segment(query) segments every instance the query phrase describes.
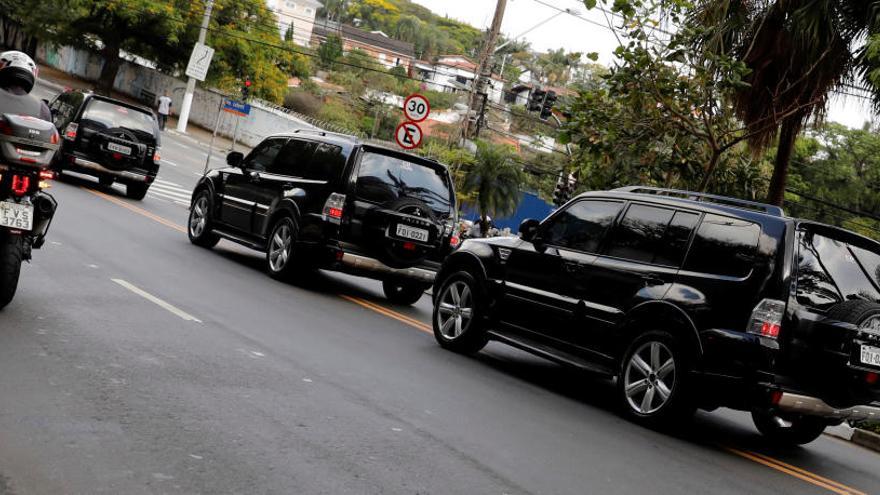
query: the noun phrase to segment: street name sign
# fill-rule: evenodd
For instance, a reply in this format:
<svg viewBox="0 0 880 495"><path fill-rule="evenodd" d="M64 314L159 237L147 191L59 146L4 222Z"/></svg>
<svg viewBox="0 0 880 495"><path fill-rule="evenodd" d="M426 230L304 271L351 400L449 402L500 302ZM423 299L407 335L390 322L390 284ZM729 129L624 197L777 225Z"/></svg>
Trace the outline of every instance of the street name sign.
<svg viewBox="0 0 880 495"><path fill-rule="evenodd" d="M232 113L239 116L248 116L251 108L249 104L231 99L225 99L223 105L222 109L227 112Z"/></svg>

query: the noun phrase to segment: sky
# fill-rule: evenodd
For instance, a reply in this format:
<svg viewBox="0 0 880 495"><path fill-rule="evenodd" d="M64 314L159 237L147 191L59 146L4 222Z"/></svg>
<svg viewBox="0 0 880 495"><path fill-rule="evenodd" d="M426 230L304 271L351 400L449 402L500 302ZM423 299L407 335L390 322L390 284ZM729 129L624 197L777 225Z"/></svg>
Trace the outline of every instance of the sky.
<svg viewBox="0 0 880 495"><path fill-rule="evenodd" d="M609 27L603 13L597 9L587 11L581 0L509 0L502 25L502 32L508 37L518 36L543 21L557 14L561 15L521 37L530 42L535 51L544 51L561 47L570 52L597 52L599 56L598 62L609 67L614 61L613 51L619 44ZM492 23L496 0L411 0L439 14L465 22L484 30ZM861 127L865 121L871 119L870 102L858 97L837 96L833 98L829 106L828 119L853 127ZM559 14L559 9L573 9L579 15Z"/></svg>

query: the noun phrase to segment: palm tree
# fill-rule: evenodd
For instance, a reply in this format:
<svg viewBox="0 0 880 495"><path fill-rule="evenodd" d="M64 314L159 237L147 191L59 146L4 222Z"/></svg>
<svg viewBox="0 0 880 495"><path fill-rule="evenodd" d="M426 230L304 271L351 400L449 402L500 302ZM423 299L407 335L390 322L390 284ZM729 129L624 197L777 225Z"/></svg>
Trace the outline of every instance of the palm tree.
<svg viewBox="0 0 880 495"><path fill-rule="evenodd" d="M742 87L735 91L733 98L737 115L746 125L751 147L757 153L769 147L778 136L777 151L767 201L778 206L783 204L789 162L796 137L808 119L812 117L822 120L830 93L852 83L869 84L874 95L874 107L880 109L880 58L871 47L873 36L880 34L880 24L874 21L880 11L880 0L764 0L750 1L706 0L695 9L693 20L708 33L697 44L709 53L732 54L750 69Z"/></svg>
<svg viewBox="0 0 880 495"><path fill-rule="evenodd" d="M417 17L413 15L403 15L399 17L397 23L395 37L401 41L414 42L417 38L423 26L423 22Z"/></svg>
<svg viewBox="0 0 880 495"><path fill-rule="evenodd" d="M489 216L497 217L509 214L515 211L520 199L520 187L523 181L523 173L520 167L511 160L511 152L508 147L495 145L487 142L477 141L476 161L465 171L463 190L475 197L473 201L478 210L480 217L481 232L485 235L488 230Z"/></svg>

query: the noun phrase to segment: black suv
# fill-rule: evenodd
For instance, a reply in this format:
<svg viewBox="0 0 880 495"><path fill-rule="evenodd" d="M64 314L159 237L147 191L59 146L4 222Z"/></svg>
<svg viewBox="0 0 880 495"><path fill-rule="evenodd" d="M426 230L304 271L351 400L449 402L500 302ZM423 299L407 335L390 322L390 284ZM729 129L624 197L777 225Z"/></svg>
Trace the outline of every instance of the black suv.
<svg viewBox="0 0 880 495"><path fill-rule="evenodd" d="M446 167L440 163L398 151L363 143L353 137L320 131L298 131L266 137L246 158L238 151L227 155L228 168L209 171L194 188L188 228L189 238L194 244L211 248L222 237L265 252L267 272L275 278L286 279L305 270L320 268L347 272L382 280L385 295L394 302L408 305L416 302L432 282L443 258L453 250L458 240L454 232L456 206L451 177Z"/></svg>
<svg viewBox="0 0 880 495"><path fill-rule="evenodd" d="M159 170L160 131L154 114L150 109L90 93L72 90L61 93L50 104L54 123L63 138L63 145L53 164L53 169L60 172L66 170L96 176L102 185L109 186L116 182L125 184L127 197L140 200L145 197Z"/></svg>
<svg viewBox="0 0 880 495"><path fill-rule="evenodd" d="M433 327L439 345L458 352L477 352L490 338L552 360L616 378L616 393L626 414L640 422L658 425L685 418L697 408L729 407L750 411L759 430L779 443L802 444L816 439L827 426L847 420L880 419L880 244L843 229L785 216L780 208L722 197L674 190L629 187L612 191L581 194L541 222L529 219L520 226L520 238L466 240L445 262L435 281Z"/></svg>

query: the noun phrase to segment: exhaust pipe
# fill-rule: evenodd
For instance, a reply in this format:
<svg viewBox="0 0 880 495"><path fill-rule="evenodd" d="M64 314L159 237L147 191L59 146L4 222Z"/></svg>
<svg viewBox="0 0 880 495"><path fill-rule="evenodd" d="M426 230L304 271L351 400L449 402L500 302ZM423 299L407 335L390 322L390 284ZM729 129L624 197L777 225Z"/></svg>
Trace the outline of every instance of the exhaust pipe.
<svg viewBox="0 0 880 495"><path fill-rule="evenodd" d="M32 201L35 211L35 220L32 233L34 241L33 244L33 249L40 249L45 242L45 238L52 220L57 209L57 202L51 195L41 192L37 192Z"/></svg>
<svg viewBox="0 0 880 495"><path fill-rule="evenodd" d="M371 258L348 253L344 253L340 261L345 265L356 269L381 273L403 278L416 279L421 281L430 283L434 281L436 274L432 271L414 267L398 269L390 267L378 260Z"/></svg>
<svg viewBox="0 0 880 495"><path fill-rule="evenodd" d="M865 420L880 421L880 407L865 405L854 406L849 408L837 409L818 398L803 395L783 392L777 407L783 411L798 414L838 419L861 421Z"/></svg>

